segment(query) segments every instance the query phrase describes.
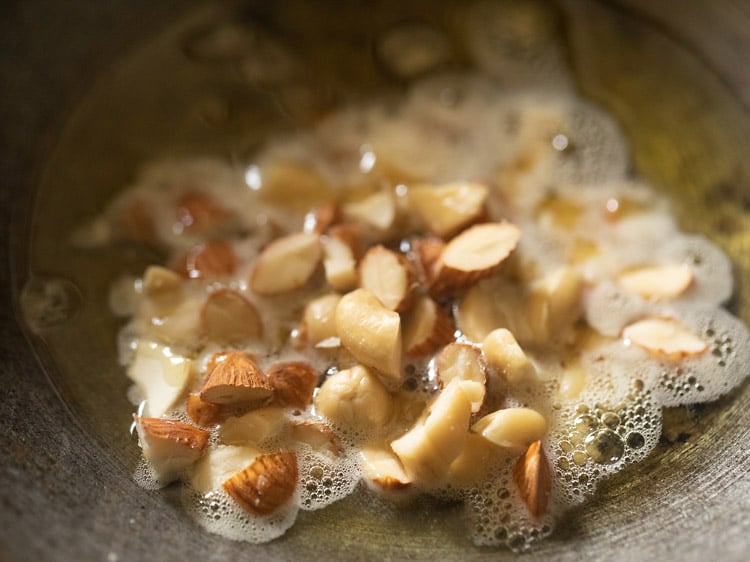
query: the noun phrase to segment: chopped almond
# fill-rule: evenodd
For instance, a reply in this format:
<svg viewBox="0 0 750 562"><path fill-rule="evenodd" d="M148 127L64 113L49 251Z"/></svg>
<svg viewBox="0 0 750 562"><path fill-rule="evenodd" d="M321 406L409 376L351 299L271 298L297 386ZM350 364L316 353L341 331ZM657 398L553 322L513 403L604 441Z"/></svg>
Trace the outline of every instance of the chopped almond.
<svg viewBox="0 0 750 562"><path fill-rule="evenodd" d="M288 292L303 287L313 275L319 264L322 256L322 249L319 235L310 233L296 233L275 240L264 249L257 259L251 276L250 283L252 290L261 295L276 295Z"/></svg>
<svg viewBox="0 0 750 562"><path fill-rule="evenodd" d="M220 423L224 420L225 416L222 410L221 406L201 400L200 395L196 393L189 393L186 403L186 412L191 419L198 425L204 427L211 427Z"/></svg>
<svg viewBox="0 0 750 562"><path fill-rule="evenodd" d="M371 248L365 255L359 267L359 273L360 287L369 291L376 296L381 303L387 308L399 312L405 310L409 305L412 288L412 284L414 276L410 266L405 257L389 250L379 245Z"/></svg>
<svg viewBox="0 0 750 562"><path fill-rule="evenodd" d="M520 239L520 230L514 224L507 223L488 223L472 226L447 243L435 267L435 277L431 290L438 295L470 285L482 278L493 274L514 251Z"/></svg>
<svg viewBox="0 0 750 562"><path fill-rule="evenodd" d="M302 320L302 337L311 344L316 345L323 341L337 336L335 321L335 313L336 307L341 297L336 294L331 294L319 297L309 302L305 308Z"/></svg>
<svg viewBox="0 0 750 562"><path fill-rule="evenodd" d="M482 405L486 394L486 371L483 361L481 350L471 345L463 343L451 343L446 345L436 358L436 367L439 381L442 386L446 386L455 379L468 383L461 386L471 403L472 413L478 412Z"/></svg>
<svg viewBox="0 0 750 562"><path fill-rule="evenodd" d="M311 403L314 390L320 378L314 368L307 363L296 361L274 363L265 373L274 392L273 403L283 407L304 408Z"/></svg>
<svg viewBox="0 0 750 562"><path fill-rule="evenodd" d="M237 259L234 251L229 243L224 241L211 241L192 246L178 261L176 269L182 276L191 279L210 279L229 276L234 273L237 265Z"/></svg>
<svg viewBox="0 0 750 562"><path fill-rule="evenodd" d="M419 279L422 285L429 287L433 283L436 266L445 247L445 242L438 238L420 238L411 241L411 247L416 259Z"/></svg>
<svg viewBox="0 0 750 562"><path fill-rule="evenodd" d="M356 261L352 247L346 240L334 234L320 238L323 245L324 255L323 263L326 279L329 284L334 290L343 292L351 290L357 286L358 278L356 266Z"/></svg>
<svg viewBox="0 0 750 562"><path fill-rule="evenodd" d="M623 331L622 336L626 343L636 345L655 355L662 355L674 360L678 360L686 357L700 354L706 351L707 344L676 319L655 317L638 321L626 327Z"/></svg>
<svg viewBox="0 0 750 562"><path fill-rule="evenodd" d="M371 195L360 201L349 203L343 206L343 211L346 218L368 226L378 232L383 233L388 232L395 223L396 215L396 207L393 195L389 192L385 191L381 191Z"/></svg>
<svg viewBox="0 0 750 562"><path fill-rule="evenodd" d="M150 297L155 297L174 292L180 289L182 282L181 277L175 272L166 268L156 265L152 265L147 268L143 276L142 282L142 286L144 294Z"/></svg>
<svg viewBox="0 0 750 562"><path fill-rule="evenodd" d="M230 416L223 422L220 433L222 442L236 445L257 444L274 437L280 433L286 424L287 419L282 408L276 407L264 407L244 414L240 416Z"/></svg>
<svg viewBox="0 0 750 562"><path fill-rule="evenodd" d="M389 421L393 408L392 399L386 388L374 373L366 367L359 365L350 369L346 369L328 377L320 388L315 397L315 406L316 412L324 416L340 427L346 428L357 427L371 430L380 428Z"/></svg>
<svg viewBox="0 0 750 562"><path fill-rule="evenodd" d="M535 343L545 344L551 341L565 342L582 313L583 280L581 274L576 270L570 267L564 266L549 274L533 287L528 297L527 306L527 318Z"/></svg>
<svg viewBox="0 0 750 562"><path fill-rule="evenodd" d="M336 309L335 316L336 329L341 342L357 360L365 365L376 369L391 381L398 381L401 377L401 351L402 351L400 318L398 314L384 307L372 293L364 289L358 289L341 297Z"/></svg>
<svg viewBox="0 0 750 562"><path fill-rule="evenodd" d="M181 471L187 468L200 458L207 446L210 433L186 423L161 418L141 417L134 415L139 441L145 458L152 464L160 479L170 480L177 476Z"/></svg>
<svg viewBox="0 0 750 562"><path fill-rule="evenodd" d="M448 237L478 219L482 214L489 190L485 185L474 182L458 182L441 185L430 185L424 184L411 187L408 192L408 198L409 206L416 215L428 228L434 234L441 237Z"/></svg>
<svg viewBox="0 0 750 562"><path fill-rule="evenodd" d="M176 216L177 220L187 232L193 232L204 233L214 229L229 218L231 214L228 210L218 204L209 196L204 193L196 191L192 191L184 194L178 199L176 206Z"/></svg>
<svg viewBox="0 0 750 562"><path fill-rule="evenodd" d="M542 438L547 433L547 420L538 412L530 408L514 407L495 411L483 417L472 426L472 431L480 434L485 438L499 446L512 449L523 449L535 441Z"/></svg>
<svg viewBox="0 0 750 562"><path fill-rule="evenodd" d="M392 452L384 448L366 447L359 452L360 465L367 484L372 488L382 491L390 492L406 490L412 486L413 479L408 476L397 456Z"/></svg>
<svg viewBox="0 0 750 562"><path fill-rule="evenodd" d="M267 515L272 513L289 501L292 497L296 488L298 477L297 459L295 452L278 452L276 453L259 455L242 471L236 474L223 483L223 487L232 498L244 509L256 515Z"/></svg>
<svg viewBox="0 0 750 562"><path fill-rule="evenodd" d="M646 299L651 299L655 300L676 298L685 292L693 282L693 272L689 265L685 264L678 265L667 265L644 267L629 270L622 273L618 276L617 281L625 289Z"/></svg>
<svg viewBox="0 0 750 562"><path fill-rule="evenodd" d="M452 341L455 331L455 326L451 316L447 313L432 299L428 296L422 296L417 299L403 319L403 347L407 355L415 356L429 354Z"/></svg>
<svg viewBox="0 0 750 562"><path fill-rule="evenodd" d="M535 441L528 448L524 455L519 458L513 470L513 479L525 504L532 515L539 518L545 514L551 493L552 475L548 460L540 441Z"/></svg>
<svg viewBox="0 0 750 562"><path fill-rule="evenodd" d="M207 297L200 314L200 320L203 333L211 340L223 343L235 344L256 339L262 335L263 327L260 316L254 305L238 292L230 289L223 288L213 292Z"/></svg>
<svg viewBox="0 0 750 562"><path fill-rule="evenodd" d="M247 355L241 352L230 352L223 361L219 362L211 372L200 393L201 400L220 405L263 405L272 399L272 389L266 376L258 365Z"/></svg>
<svg viewBox="0 0 750 562"><path fill-rule="evenodd" d="M130 200L118 214L116 218L116 223L117 227L126 238L140 243L151 244L155 242L157 237L156 229L152 212L147 201L142 198L137 197Z"/></svg>
<svg viewBox="0 0 750 562"><path fill-rule="evenodd" d="M335 203L327 203L313 210L305 219L306 231L319 234L323 234L333 225L339 220L340 210L339 206Z"/></svg>
<svg viewBox="0 0 750 562"><path fill-rule="evenodd" d="M492 330L482 341L481 348L490 365L502 374L505 379L512 385L518 384L534 380L536 376L536 370L510 331L504 328Z"/></svg>
<svg viewBox="0 0 750 562"><path fill-rule="evenodd" d="M292 435L295 441L304 443L308 445L314 450L335 457L339 456L342 451L341 444L336 436L327 425L319 422L307 421L303 421L293 424L292 429Z"/></svg>

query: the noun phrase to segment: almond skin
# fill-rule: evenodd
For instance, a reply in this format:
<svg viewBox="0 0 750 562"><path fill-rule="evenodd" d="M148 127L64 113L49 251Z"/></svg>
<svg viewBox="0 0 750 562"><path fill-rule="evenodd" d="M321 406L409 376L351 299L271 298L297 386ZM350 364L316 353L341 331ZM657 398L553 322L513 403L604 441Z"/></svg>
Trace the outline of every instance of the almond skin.
<svg viewBox="0 0 750 562"><path fill-rule="evenodd" d="M433 352L452 341L455 331L455 325L451 316L432 299L428 296L422 296L415 301L411 308L403 317L403 348L406 355L413 356L425 355Z"/></svg>
<svg viewBox="0 0 750 562"><path fill-rule="evenodd" d="M304 409L312 400L313 393L319 379L318 375L312 366L304 362L292 361L277 363L271 366L266 372L267 379L274 392L273 403L279 406L285 407L289 406Z"/></svg>
<svg viewBox="0 0 750 562"><path fill-rule="evenodd" d="M211 241L192 246L178 261L175 269L184 277L191 279L210 279L230 276L235 271L237 264L237 258L230 244L224 241Z"/></svg>
<svg viewBox="0 0 750 562"><path fill-rule="evenodd" d="M294 452L278 452L270 454L263 454L256 457L250 465L224 482L222 486L233 499L242 507L253 514L262 516L272 513L289 501L294 493L298 478L297 458Z"/></svg>
<svg viewBox="0 0 750 562"><path fill-rule="evenodd" d="M261 369L247 354L240 352L230 352L223 361L219 362L211 372L200 393L201 400L215 404L226 406L233 405L237 406L250 404L260 406L265 404L271 400L273 391L266 376Z"/></svg>
<svg viewBox="0 0 750 562"><path fill-rule="evenodd" d="M416 259L419 279L422 285L429 287L433 283L435 271L435 267L445 246L445 242L441 239L437 238L420 238L411 241L411 247Z"/></svg>
<svg viewBox="0 0 750 562"><path fill-rule="evenodd" d="M552 478L548 460L540 441L535 441L519 459L516 464L513 471L513 479L525 504L530 512L534 517L539 518L545 514L551 492L551 486Z"/></svg>
<svg viewBox="0 0 750 562"><path fill-rule="evenodd" d="M202 451L206 448L210 434L206 431L183 422L161 418L138 417L134 413L133 418L139 426L140 434L146 436L150 439L169 440L186 448L198 451Z"/></svg>
<svg viewBox="0 0 750 562"><path fill-rule="evenodd" d="M176 219L183 227L186 232L204 233L212 230L217 227L223 222L230 217L231 213L229 211L218 204L209 196L204 193L196 191L191 191L184 194L178 199L176 207Z"/></svg>
<svg viewBox="0 0 750 562"><path fill-rule="evenodd" d="M224 415L220 406L212 403L201 400L200 395L196 393L192 393L188 395L186 406L186 412L193 421L200 426L205 427L212 427L223 421Z"/></svg>

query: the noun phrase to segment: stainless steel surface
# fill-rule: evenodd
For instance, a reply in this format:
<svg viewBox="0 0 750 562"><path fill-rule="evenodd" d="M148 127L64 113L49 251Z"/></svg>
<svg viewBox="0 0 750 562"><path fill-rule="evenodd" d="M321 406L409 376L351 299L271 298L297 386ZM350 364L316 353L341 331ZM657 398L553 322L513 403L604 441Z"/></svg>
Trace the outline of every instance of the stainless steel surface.
<svg viewBox="0 0 750 562"><path fill-rule="evenodd" d="M28 278L31 196L37 187L53 180L41 173L75 130L69 123L73 108L86 104L90 92L113 76L111 61L120 60L200 2L150 2L115 0L107 3L73 0L63 3L35 0L0 7L0 121L3 125L0 149L0 379L3 434L0 446L0 560L165 560L432 559L491 560L516 558L509 552L480 550L470 545L457 527L444 526L452 511L446 508L395 515L390 522L369 515L355 498L318 513L307 514L285 538L260 547L230 542L200 530L181 512L175 494L145 492L129 478L135 449L118 420L101 420L101 410L127 413L127 404L109 400L124 393L124 378L114 379L102 408L78 399L85 390L69 384L43 346L38 360L17 321L14 296ZM750 5L733 2L605 2L612 10L587 1L564 1L573 43L620 41L643 52L613 52L609 64L624 68L636 59L633 81L623 74L598 81L594 77L606 75L597 56L577 60L586 93L606 103L618 90L624 97L611 108L622 120L634 143L637 168L680 200L679 214L691 229L708 232L736 256L741 284L734 307L750 320L750 226L747 222L750 193L747 170L731 167L746 156L741 119L750 102L749 81ZM750 390L747 385L712 406L670 412L664 443L648 461L609 483L591 503L578 510L527 559L688 560L745 560L750 549L750 452ZM656 100L653 115L641 106L644 83L663 96L678 84L693 88L705 72L716 85L696 86L695 99L705 99L701 107ZM653 160L653 149L682 137L683 128L693 144L667 162ZM89 342L94 348L115 353L108 319L101 317L102 332ZM653 50L675 49L689 52L685 64L648 57ZM92 334L74 323L63 327L64 341L75 342ZM598 31L575 38L575 23L589 19ZM91 369L110 369L112 356L92 357ZM721 230L721 219L736 212L740 224ZM725 163L705 171L690 159ZM624 13L631 6L642 18ZM725 215L715 210L728 201ZM685 190L686 173L694 191ZM66 196L56 204L67 208ZM57 270L36 273L59 275Z"/></svg>

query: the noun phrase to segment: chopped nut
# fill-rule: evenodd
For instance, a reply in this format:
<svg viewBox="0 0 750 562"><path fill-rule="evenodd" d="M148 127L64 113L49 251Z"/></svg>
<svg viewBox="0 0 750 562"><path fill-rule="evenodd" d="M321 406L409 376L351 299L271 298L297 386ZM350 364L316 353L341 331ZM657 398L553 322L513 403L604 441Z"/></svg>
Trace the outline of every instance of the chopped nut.
<svg viewBox="0 0 750 562"><path fill-rule="evenodd" d="M276 407L264 407L237 417L233 416L226 419L221 428L221 439L225 444L244 445L249 443L258 444L279 434L286 424L286 417L282 408Z"/></svg>
<svg viewBox="0 0 750 562"><path fill-rule="evenodd" d="M258 312L254 305L238 292L230 289L223 288L213 292L207 297L200 314L200 320L203 332L209 339L222 343L235 344L259 338L263 331L262 321Z"/></svg>
<svg viewBox="0 0 750 562"><path fill-rule="evenodd" d="M471 403L472 414L478 412L482 405L486 394L486 372L482 357L482 352L477 348L471 345L462 343L451 343L444 347L436 359L436 366L439 380L442 385L446 386L455 379L469 383L463 385L463 389Z"/></svg>
<svg viewBox="0 0 750 562"><path fill-rule="evenodd" d="M258 449L250 446L218 445L213 445L206 450L202 458L194 465L191 483L193 487L198 493L203 494L220 489L224 482L250 464L259 453Z"/></svg>
<svg viewBox="0 0 750 562"><path fill-rule="evenodd" d="M305 221L306 231L313 232L319 234L323 234L333 225L339 220L340 210L339 206L335 203L328 203L318 207L308 214ZM307 229L308 221L309 216L310 227Z"/></svg>
<svg viewBox="0 0 750 562"><path fill-rule="evenodd" d="M350 369L341 371L327 378L319 390L314 400L316 411L330 420L335 424L343 428L354 427L363 427L371 429L382 427L390 419L392 411L392 399L386 388L370 370L363 366L357 366Z"/></svg>
<svg viewBox="0 0 750 562"><path fill-rule="evenodd" d="M625 289L646 299L671 299L679 296L684 293L693 282L693 272L689 265L685 264L678 265L666 265L636 268L621 273L616 280Z"/></svg>
<svg viewBox="0 0 750 562"><path fill-rule="evenodd" d="M449 473L452 482L463 484L470 484L479 482L487 477L493 460L497 457L501 449L480 435L469 433L466 438L466 441L463 449L457 458L451 463Z"/></svg>
<svg viewBox="0 0 750 562"><path fill-rule="evenodd" d="M153 244L157 238L157 233L151 208L148 202L144 198L136 197L131 199L119 209L115 221L116 228L124 237L133 241L148 244Z"/></svg>
<svg viewBox="0 0 750 562"><path fill-rule="evenodd" d="M133 416L144 456L153 466L160 480L167 482L173 479L199 459L207 447L210 434L206 431L182 422L160 418L140 417L134 414Z"/></svg>
<svg viewBox="0 0 750 562"><path fill-rule="evenodd" d="M315 299L311 301L306 305L302 321L302 337L311 344L316 345L323 341L337 336L335 321L335 311L338 303L341 297L336 294L330 294Z"/></svg>
<svg viewBox="0 0 750 562"><path fill-rule="evenodd" d="M321 239L324 251L324 256L323 263L326 279L330 286L337 291L349 291L357 286L358 279L356 267L356 262L352 248L348 242L335 234L331 234Z"/></svg>
<svg viewBox="0 0 750 562"><path fill-rule="evenodd" d="M429 485L440 485L446 480L451 463L456 459L463 449L468 434L467 430L471 414L471 403L461 387L461 381L457 379L447 385L427 408L425 417L401 437L391 442L391 447L401 461L408 476L416 481Z"/></svg>
<svg viewBox="0 0 750 562"><path fill-rule="evenodd" d="M672 318L665 318L655 317L645 319L631 324L624 329L622 336L627 345L634 344L656 355L663 355L673 360L678 360L688 356L697 355L706 351L708 345L677 320Z"/></svg>
<svg viewBox="0 0 750 562"><path fill-rule="evenodd" d="M552 475L546 455L539 439L530 445L524 455L520 457L513 471L513 479L517 486L520 494L530 513L535 517L540 518L545 514L551 492Z"/></svg>
<svg viewBox="0 0 750 562"><path fill-rule="evenodd" d="M490 365L499 371L511 385L519 384L534 380L536 376L536 370L510 331L504 328L498 328L489 333L482 342L481 348Z"/></svg>
<svg viewBox="0 0 750 562"><path fill-rule="evenodd" d="M371 248L365 255L359 267L359 273L360 287L369 291L376 296L381 303L387 308L399 312L405 310L410 302L413 278L414 278L410 265L404 257L379 245Z"/></svg>
<svg viewBox="0 0 750 562"><path fill-rule="evenodd" d="M442 294L461 287L465 287L495 272L515 249L520 239L520 229L511 223L486 223L470 227L447 243L438 261L434 266L435 276L431 291L437 294Z"/></svg>
<svg viewBox="0 0 750 562"><path fill-rule="evenodd" d="M200 395L196 393L189 393L186 404L186 412L193 421L200 426L205 427L212 427L223 421L225 417L220 406L212 403L201 400Z"/></svg>
<svg viewBox="0 0 750 562"><path fill-rule="evenodd" d="M335 457L339 456L342 451L341 444L329 427L322 423L309 421L296 422L292 427L292 435L295 441L308 444L314 450Z"/></svg>
<svg viewBox="0 0 750 562"><path fill-rule="evenodd" d="M272 399L272 389L266 376L261 369L248 355L241 352L230 352L223 361L219 362L209 375L200 392L200 398L208 402L221 405L248 405L261 406Z"/></svg>
<svg viewBox="0 0 750 562"><path fill-rule="evenodd" d="M175 269L184 277L191 279L210 279L230 276L235 271L237 264L237 259L234 251L229 243L224 241L210 241L192 246L178 261Z"/></svg>
<svg viewBox="0 0 750 562"><path fill-rule="evenodd" d="M186 232L206 233L217 228L227 221L231 214L228 210L219 205L209 196L204 193L192 191L184 194L178 199L176 207L176 218Z"/></svg>
<svg viewBox="0 0 750 562"><path fill-rule="evenodd" d="M401 463L396 455L386 448L366 447L359 452L360 465L365 481L369 487L379 491L393 492L406 490L411 487L413 481L406 473Z"/></svg>
<svg viewBox="0 0 750 562"><path fill-rule="evenodd" d="M376 369L391 381L398 381L401 377L401 327L399 314L384 307L372 293L361 288L343 296L336 307L335 320L337 331L343 345L359 361L365 365Z"/></svg>
<svg viewBox="0 0 750 562"><path fill-rule="evenodd" d="M320 173L310 165L306 163L280 159L274 159L264 163L261 168L262 176L262 184L259 194L265 201L294 209L308 209L313 206L326 204L334 200L336 195L334 190Z"/></svg>
<svg viewBox="0 0 750 562"><path fill-rule="evenodd" d="M472 426L472 432L480 433L483 437L499 446L514 449L523 449L535 441L541 439L547 432L547 423L544 417L538 411L528 408L517 407L498 410L483 417Z"/></svg>
<svg viewBox="0 0 750 562"><path fill-rule="evenodd" d="M272 403L282 407L289 407L304 408L311 403L314 390L317 385L319 378L314 368L307 363L296 361L274 363L266 372L267 379L274 392Z"/></svg>
<svg viewBox="0 0 750 562"><path fill-rule="evenodd" d="M452 319L434 300L427 296L422 296L417 299L403 319L403 347L407 355L416 356L432 353L452 340L455 332L455 326Z"/></svg>
<svg viewBox="0 0 750 562"><path fill-rule="evenodd" d="M145 411L149 416L156 417L164 415L177 401L183 394L191 377L193 368L191 360L174 354L165 346L155 343L141 341L137 344L134 361L128 370L128 375L136 384L146 401Z"/></svg>
<svg viewBox="0 0 750 562"><path fill-rule="evenodd" d="M527 304L527 317L535 342L542 344L552 341L564 342L575 324L582 314L582 304L583 280L580 274L575 269L568 267L562 267L541 280L532 290L529 296Z"/></svg>
<svg viewBox="0 0 750 562"><path fill-rule="evenodd" d="M292 497L296 488L298 477L297 459L295 452L278 452L259 455L243 470L224 482L222 486L235 501L246 510L257 515L267 515L275 511L289 501Z"/></svg>
<svg viewBox="0 0 750 562"><path fill-rule="evenodd" d="M422 285L427 287L431 286L434 280L436 266L445 247L445 242L438 238L420 238L411 241L411 247L416 259L419 279Z"/></svg>
<svg viewBox="0 0 750 562"><path fill-rule="evenodd" d="M261 295L279 295L303 287L313 275L319 264L322 256L322 250L320 238L317 234L307 233L295 233L275 240L267 246L257 258L251 276L250 283L252 290Z"/></svg>
<svg viewBox="0 0 750 562"><path fill-rule="evenodd" d="M488 189L485 185L473 182L458 182L444 185L417 185L410 188L408 192L408 198L409 206L419 219L427 226L430 231L438 236L445 237L453 234L481 217L488 194Z"/></svg>
<svg viewBox="0 0 750 562"><path fill-rule="evenodd" d="M173 271L157 265L152 265L147 268L144 274L142 282L142 286L144 294L150 297L158 296L178 290L181 287L182 281L181 277Z"/></svg>
<svg viewBox="0 0 750 562"><path fill-rule="evenodd" d="M392 193L385 191L381 191L371 195L360 201L345 204L343 210L345 217L351 220L368 226L381 233L387 232L394 224L396 216L396 206Z"/></svg>

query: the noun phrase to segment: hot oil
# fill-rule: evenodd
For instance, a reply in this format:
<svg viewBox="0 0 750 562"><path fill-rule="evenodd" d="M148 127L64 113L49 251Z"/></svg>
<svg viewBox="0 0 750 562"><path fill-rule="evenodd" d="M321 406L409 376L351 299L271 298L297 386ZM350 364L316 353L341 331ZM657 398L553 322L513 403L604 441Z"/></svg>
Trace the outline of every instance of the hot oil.
<svg viewBox="0 0 750 562"><path fill-rule="evenodd" d="M417 18L420 32L441 54L426 70L460 72L471 67L457 22L465 20L465 8L424 11L419 4L389 6L363 23L356 10L342 7L336 18L327 18L301 1L288 11L262 7L256 11L194 14L133 54L105 76L73 116L45 173L38 201L32 262L39 281L56 281L49 291L29 292L43 301L55 286L72 284L83 297L63 322L37 325L55 361L54 379L82 424L131 465L138 450L125 431L131 409L125 398L127 382L115 360L117 321L106 313L109 284L124 271L138 276L145 266L163 258L140 247L125 245L89 250L59 244L104 207L144 161L157 157L212 154L243 165L268 138L313 124L334 107L371 98L398 96L411 79L409 71L388 62L389 45L406 35ZM606 11L573 10L576 19L558 20L557 15L538 17L528 3L503 3L503 33L484 36L502 52L517 55L496 69L511 84L530 67L551 62L536 55L557 32L562 20L580 89L618 117L629 138L636 171L670 194L684 229L706 233L722 245L735 262L740 291L734 308L745 321L750 320L750 306L740 292L750 278L747 175L740 155L744 152L746 116L710 73L668 41L639 24ZM324 542L341 538L329 528L343 517L352 523L352 537L364 536L376 544L385 539L427 545L437 536L449 549L466 547L459 533L444 530L464 528L454 507L440 506L402 516L372 517L362 506L370 501L357 496L324 511L304 517L298 533L314 533ZM590 423L571 436L571 460L576 463L576 452L588 451L613 459L624 453L610 434L636 414L592 408ZM698 423L690 416L687 426L707 428L720 410L709 405ZM628 441L633 450L643 446L632 433ZM258 51L263 57L247 57L247 51Z"/></svg>

